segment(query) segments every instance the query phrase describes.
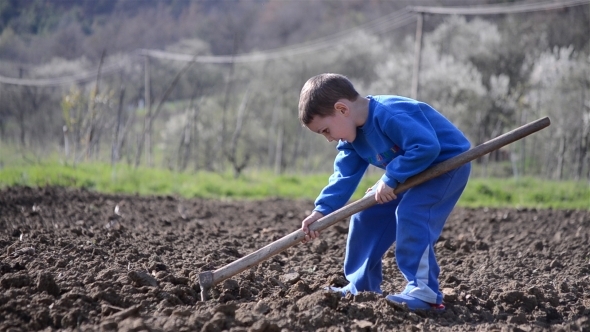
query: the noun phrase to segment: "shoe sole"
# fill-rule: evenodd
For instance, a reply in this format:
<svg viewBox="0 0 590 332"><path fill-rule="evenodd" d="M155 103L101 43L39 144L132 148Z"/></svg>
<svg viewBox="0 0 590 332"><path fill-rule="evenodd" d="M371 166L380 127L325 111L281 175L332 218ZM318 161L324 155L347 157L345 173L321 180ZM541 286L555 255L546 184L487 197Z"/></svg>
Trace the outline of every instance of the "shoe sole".
<svg viewBox="0 0 590 332"><path fill-rule="evenodd" d="M401 305L405 304L410 311L420 310L433 312L440 313L444 312L446 308L443 304L432 304L410 296L405 294L395 294L386 296L386 299L391 302Z"/></svg>

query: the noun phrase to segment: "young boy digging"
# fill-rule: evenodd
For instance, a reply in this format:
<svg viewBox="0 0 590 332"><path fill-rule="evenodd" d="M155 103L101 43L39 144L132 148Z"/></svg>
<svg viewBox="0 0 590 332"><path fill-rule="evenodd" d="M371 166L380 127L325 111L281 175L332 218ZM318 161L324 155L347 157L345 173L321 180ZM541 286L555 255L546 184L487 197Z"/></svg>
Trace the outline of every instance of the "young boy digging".
<svg viewBox="0 0 590 332"><path fill-rule="evenodd" d="M299 103L299 120L311 131L323 135L329 142L337 140L338 154L334 162L334 172L316 200L314 211L302 221L302 229L306 234L303 243L317 238L320 233L311 231L307 227L320 218L344 206L355 191L369 164L384 169L385 173L371 190L378 204L351 216L344 265L344 273L349 284L343 288L331 287L333 291L356 294L361 291L382 292L382 257L392 244L396 241L395 256L399 268L407 281L405 289L400 293L388 295L387 300L401 304L406 303L410 310L444 310L438 279L440 270L435 257L434 246L448 217L466 186L470 171L469 163L397 195L393 192L398 184L432 166L468 150L471 144L459 129L429 105L412 99L391 95L361 97L347 77L336 74L322 74L310 78L302 88Z"/></svg>

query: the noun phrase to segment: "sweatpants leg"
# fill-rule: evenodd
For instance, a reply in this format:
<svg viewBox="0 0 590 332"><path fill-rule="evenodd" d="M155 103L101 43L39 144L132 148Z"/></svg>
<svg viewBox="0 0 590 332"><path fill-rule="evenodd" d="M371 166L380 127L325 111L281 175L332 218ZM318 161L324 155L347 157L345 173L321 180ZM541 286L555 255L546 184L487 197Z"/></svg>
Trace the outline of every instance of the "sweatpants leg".
<svg viewBox="0 0 590 332"><path fill-rule="evenodd" d="M353 215L350 220L345 259L344 264L344 273L348 281L350 282L348 286L344 287L342 291L348 291L355 295L361 291L370 291L381 293L382 271L382 259L384 254L391 246L396 238L396 226L395 211L404 193L398 195L398 199L384 204L378 204Z"/></svg>
<svg viewBox="0 0 590 332"><path fill-rule="evenodd" d="M435 257L434 246L442 231L445 222L456 204L466 185L470 171L470 163L408 190L400 201L396 212L397 220L396 254L395 256L398 266L408 283L403 293L427 302L438 304L442 303L442 295L439 290L438 278L440 269Z"/></svg>

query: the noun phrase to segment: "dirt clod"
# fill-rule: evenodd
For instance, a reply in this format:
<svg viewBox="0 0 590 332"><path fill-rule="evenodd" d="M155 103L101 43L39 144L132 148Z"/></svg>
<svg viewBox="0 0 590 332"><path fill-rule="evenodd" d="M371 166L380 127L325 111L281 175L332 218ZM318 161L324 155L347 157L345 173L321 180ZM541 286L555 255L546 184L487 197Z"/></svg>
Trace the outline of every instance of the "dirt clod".
<svg viewBox="0 0 590 332"><path fill-rule="evenodd" d="M198 280L199 273L218 269L298 229L300 220L313 205L311 201L276 199L256 202L107 195L87 191L52 187L40 189L13 187L0 190L0 331L44 331L67 330L94 331L520 331L590 331L590 272L588 244L590 236L590 211L525 209L455 209L446 225L441 239L435 246L441 269L440 283L446 308L444 313L414 312L385 300L385 295L403 290L406 281L396 267L394 247L384 255L382 294L363 292L356 296L344 296L324 290L328 286L343 287L346 283L342 270L348 227L346 220L324 231L320 239L306 245L299 244L210 288L210 301L202 302Z"/></svg>

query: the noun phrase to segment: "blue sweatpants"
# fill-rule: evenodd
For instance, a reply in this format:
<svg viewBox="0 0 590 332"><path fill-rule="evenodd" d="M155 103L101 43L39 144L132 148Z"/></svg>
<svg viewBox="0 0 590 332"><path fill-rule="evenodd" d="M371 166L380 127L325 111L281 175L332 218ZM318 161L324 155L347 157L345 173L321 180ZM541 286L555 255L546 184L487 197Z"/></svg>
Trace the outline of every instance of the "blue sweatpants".
<svg viewBox="0 0 590 332"><path fill-rule="evenodd" d="M355 294L360 291L370 291L381 293L382 271L382 259L387 250L396 242L395 257L399 268L407 281L404 293L429 303L441 304L442 300L438 279L440 269L435 257L434 246L441 233L447 219L466 186L471 168L470 163L460 167L401 193L396 200L383 204L377 204L352 216L350 222L344 266L344 273L349 284L341 290Z"/></svg>

